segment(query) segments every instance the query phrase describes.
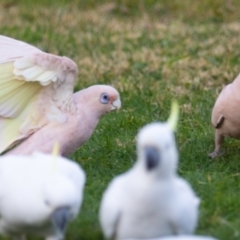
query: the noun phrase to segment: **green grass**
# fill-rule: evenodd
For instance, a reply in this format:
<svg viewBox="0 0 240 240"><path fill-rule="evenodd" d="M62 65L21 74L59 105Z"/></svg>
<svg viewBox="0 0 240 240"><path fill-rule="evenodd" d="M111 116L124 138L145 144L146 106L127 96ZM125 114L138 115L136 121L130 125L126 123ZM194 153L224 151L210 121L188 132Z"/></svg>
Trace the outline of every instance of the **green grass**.
<svg viewBox="0 0 240 240"><path fill-rule="evenodd" d="M181 108L181 115L176 138L180 153L179 174L189 181L201 200L200 215L197 233L211 235L223 240L240 240L240 181L239 177L240 165L239 141L228 139L225 144L226 154L217 160L210 161L206 155L214 149L214 131L210 122L212 107L218 94L224 85L232 81L240 70L240 40L239 36L240 22L239 16L240 2L236 0L168 1L141 0L121 1L72 1L39 1L21 0L17 1L1 0L0 5L0 33L31 43L48 52L68 56L76 61L79 68L79 80L76 90L98 83L110 84L116 87L120 92L123 105L121 112L108 114L102 119L90 140L71 157L82 165L87 175L87 181L82 209L78 218L70 225L65 239L76 240L103 239L98 220L98 210L101 196L109 181L115 176L129 169L134 163L136 158L135 145L135 137L138 131L144 124L158 120L165 121L169 113L171 100L175 98L179 101Z"/></svg>

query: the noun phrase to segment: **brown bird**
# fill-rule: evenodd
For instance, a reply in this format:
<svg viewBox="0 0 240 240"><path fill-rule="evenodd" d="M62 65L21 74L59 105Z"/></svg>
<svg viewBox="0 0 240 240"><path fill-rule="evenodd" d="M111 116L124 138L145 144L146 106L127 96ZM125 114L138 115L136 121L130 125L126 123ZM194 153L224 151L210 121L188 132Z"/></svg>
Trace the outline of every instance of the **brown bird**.
<svg viewBox="0 0 240 240"><path fill-rule="evenodd" d="M211 121L215 129L215 148L213 152L209 154L209 157L213 158L224 155L224 151L221 151L221 146L225 137L230 137L240 139L240 113L239 109L240 103L240 92L239 94L240 86L240 75L239 74L235 80L232 83L227 85L221 92L217 99L215 104L213 108Z"/></svg>

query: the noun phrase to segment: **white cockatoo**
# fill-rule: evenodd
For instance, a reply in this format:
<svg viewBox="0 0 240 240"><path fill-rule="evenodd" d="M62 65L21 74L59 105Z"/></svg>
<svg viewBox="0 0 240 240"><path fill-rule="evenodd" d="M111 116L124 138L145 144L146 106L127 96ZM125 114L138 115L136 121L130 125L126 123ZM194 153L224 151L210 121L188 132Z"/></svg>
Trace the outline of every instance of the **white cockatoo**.
<svg viewBox="0 0 240 240"><path fill-rule="evenodd" d="M172 108L172 112L168 122L164 123L158 122L149 124L142 128L137 137L137 152L138 158L134 167L127 172L113 179L104 193L100 207L100 212L99 216L102 229L106 238L120 239L139 238L139 239L150 238L155 238L169 235L192 234L196 228L198 217L199 198L196 196L191 187L185 180L177 176L178 154L174 137L173 129L176 124L178 113L178 106L175 101Z"/></svg>
<svg viewBox="0 0 240 240"><path fill-rule="evenodd" d="M77 65L69 58L46 53L26 43L4 36L0 36L0 153L1 153L21 142L19 146L11 151L11 154L30 154L36 151L50 153L56 140L60 145L60 154L66 156L78 149L84 142L88 140L102 116L110 111L121 107L121 103L119 93L115 88L105 85L95 85L73 94L74 86L76 82L78 71Z"/></svg>
<svg viewBox="0 0 240 240"><path fill-rule="evenodd" d="M181 235L179 236L170 236L157 238L139 239L133 238L135 239L125 239L128 240L216 240L218 239L209 236L205 236L191 235Z"/></svg>
<svg viewBox="0 0 240 240"><path fill-rule="evenodd" d="M63 240L67 223L75 218L79 212L82 201L85 182L85 175L82 169L74 162L63 157L40 153L34 153L29 156L23 156L9 155L0 157L0 234L9 236L15 239L24 239L25 235L37 235L43 237L47 240Z"/></svg>

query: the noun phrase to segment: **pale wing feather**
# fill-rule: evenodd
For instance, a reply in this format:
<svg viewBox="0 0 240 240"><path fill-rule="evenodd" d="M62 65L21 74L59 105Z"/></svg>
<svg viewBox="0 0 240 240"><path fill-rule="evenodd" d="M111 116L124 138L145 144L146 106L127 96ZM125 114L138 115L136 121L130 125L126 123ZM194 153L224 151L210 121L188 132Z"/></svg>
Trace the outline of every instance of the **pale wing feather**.
<svg viewBox="0 0 240 240"><path fill-rule="evenodd" d="M27 59L21 58L19 62L17 59L14 63L14 65L17 69L21 70L34 66L34 63L32 63Z"/></svg>
<svg viewBox="0 0 240 240"><path fill-rule="evenodd" d="M50 71L46 71L40 74L40 75L36 77L36 81L37 80L43 83L43 82L47 82L51 80L52 82L56 82L57 81L57 77L55 73L56 72Z"/></svg>
<svg viewBox="0 0 240 240"><path fill-rule="evenodd" d="M24 138L36 131L51 120L46 117L56 114L52 109L59 108L62 116L61 107L64 106L64 102L69 102L68 111L74 112L76 108L74 104L71 100L77 73L77 66L73 61L65 57L61 57L46 53L28 44L4 36L0 36L0 140L0 153L14 144L19 140ZM52 119L58 119L58 117L53 116Z"/></svg>
<svg viewBox="0 0 240 240"><path fill-rule="evenodd" d="M13 72L15 76L16 74L17 79L23 80L26 81L31 81L38 82L42 85L45 86L51 83L53 78L56 82L57 72L53 70L54 71L47 70L42 67L37 65L31 61L31 58L20 58L14 62L14 68ZM20 63L23 62L23 64Z"/></svg>
<svg viewBox="0 0 240 240"><path fill-rule="evenodd" d="M40 128L42 123L38 122L42 117L40 112L34 115L34 111L40 111L40 109L36 109L36 102L43 86L37 82L28 82L20 80L16 80L13 71L14 67L12 62L7 62L0 65L0 153L10 148L16 144L23 139L27 137L32 133ZM35 116L34 119L29 120L30 116Z"/></svg>
<svg viewBox="0 0 240 240"><path fill-rule="evenodd" d="M2 63L4 64L0 64L0 82L1 82L0 84L6 83L10 81L13 81L14 80L13 75L13 65L10 63Z"/></svg>
<svg viewBox="0 0 240 240"><path fill-rule="evenodd" d="M12 63L14 67L11 70L11 65L8 65L6 69L2 68L0 74L2 75L0 81L14 80L15 79L19 80L35 82L39 82L42 86L46 86L54 82L59 81L58 87L60 84L64 84L68 74L71 73L71 79L67 78L67 83L73 88L75 84L77 72L78 72L76 64L70 59L65 57L61 57L54 55L45 53L34 47L26 43L0 35L0 65L4 64L6 68L6 63ZM8 78L13 76L14 73L14 78L10 79ZM8 79L5 79L6 76ZM0 94L1 97L1 91Z"/></svg>
<svg viewBox="0 0 240 240"><path fill-rule="evenodd" d="M26 106L31 98L40 90L40 86L36 84L28 84L27 88L24 84L22 85L14 91L2 98L7 98L6 100L1 102L2 99L0 99L0 114L5 116L6 117L13 118L17 116Z"/></svg>
<svg viewBox="0 0 240 240"><path fill-rule="evenodd" d="M0 65L0 116L7 118L13 118L17 116L26 106L29 100L41 89L41 85L37 83L27 83L23 81L18 81L14 79L14 77L13 73L11 73L13 70L13 66L11 62L3 64ZM2 76L4 77L2 80Z"/></svg>
<svg viewBox="0 0 240 240"><path fill-rule="evenodd" d="M0 63L13 60L14 59L25 56L26 55L42 52L41 50L26 43L4 36L0 35Z"/></svg>
<svg viewBox="0 0 240 240"><path fill-rule="evenodd" d="M25 81L36 81L35 79L44 71L41 67L37 66L33 65L35 66L32 66L26 69L14 69L14 75L19 75L23 77Z"/></svg>
<svg viewBox="0 0 240 240"><path fill-rule="evenodd" d="M10 148L21 140L27 137L33 132L29 131L27 132L21 131L21 126L23 126L27 123L29 125L28 121L29 117L29 112L33 113L35 109L35 100L33 97L32 99L24 110L16 117L12 119L8 118L0 118L0 130L1 128L0 135L0 153ZM36 130L38 129L33 129Z"/></svg>
<svg viewBox="0 0 240 240"><path fill-rule="evenodd" d="M1 94L0 99L0 104L7 100L9 97L8 95L12 92L13 92L19 88L20 86L24 84L24 82L17 82L13 84L11 79L10 77L8 81L2 81L0 80L1 82L0 83L1 91L0 89ZM1 66L0 69L1 71ZM0 78L1 80L1 75Z"/></svg>
<svg viewBox="0 0 240 240"><path fill-rule="evenodd" d="M8 62L0 64L0 117L15 118L26 106L29 100L38 92L44 87L51 84L53 82L57 81L60 73L56 70L46 70L42 67L44 66L32 65L34 61L38 62L41 57L43 61L43 65L46 65L46 62L50 64L52 59L53 59L52 63L53 67L57 68L55 65L59 66L62 62L60 57L54 57L42 53L42 54L28 58L22 58L12 62ZM64 99L64 94L72 94L72 92L65 92L66 93L58 95ZM72 90L74 85L74 80L71 84ZM54 93L52 90L53 97L54 99ZM20 67L18 70L16 66ZM20 62L23 61L23 64Z"/></svg>

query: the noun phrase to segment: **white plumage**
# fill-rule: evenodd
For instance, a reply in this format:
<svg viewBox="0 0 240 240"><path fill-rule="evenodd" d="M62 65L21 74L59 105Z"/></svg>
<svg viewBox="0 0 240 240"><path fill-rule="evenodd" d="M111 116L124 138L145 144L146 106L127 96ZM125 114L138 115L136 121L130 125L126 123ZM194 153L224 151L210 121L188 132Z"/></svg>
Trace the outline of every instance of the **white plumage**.
<svg viewBox="0 0 240 240"><path fill-rule="evenodd" d="M158 238L144 239L140 239L143 240L217 240L217 239L212 237L206 236L189 235L182 235L180 236L171 236ZM139 239L125 239L128 240L141 240Z"/></svg>
<svg viewBox="0 0 240 240"><path fill-rule="evenodd" d="M107 238L124 239L137 238L141 239L148 238L154 238L171 235L192 234L197 226L199 200L194 193L190 185L183 179L177 176L176 172L178 159L178 155L175 143L173 132L167 123L153 123L144 127L140 132L137 139L137 147L138 159L134 167L127 172L115 178L110 184L104 194L100 208L100 221L104 234Z"/></svg>
<svg viewBox="0 0 240 240"><path fill-rule="evenodd" d="M24 235L32 234L41 236L48 240L59 240L64 239L64 232L68 222L76 217L79 211L82 202L83 194L83 190L85 182L85 175L82 169L75 163L65 158L61 157L37 153L35 153L31 156L6 156L0 157L0 234L7 235L20 238Z"/></svg>

